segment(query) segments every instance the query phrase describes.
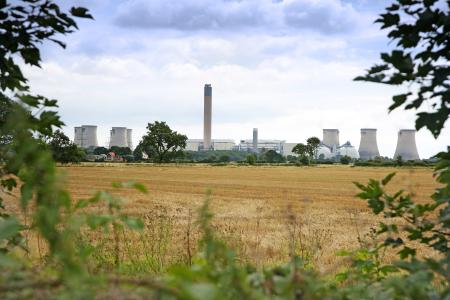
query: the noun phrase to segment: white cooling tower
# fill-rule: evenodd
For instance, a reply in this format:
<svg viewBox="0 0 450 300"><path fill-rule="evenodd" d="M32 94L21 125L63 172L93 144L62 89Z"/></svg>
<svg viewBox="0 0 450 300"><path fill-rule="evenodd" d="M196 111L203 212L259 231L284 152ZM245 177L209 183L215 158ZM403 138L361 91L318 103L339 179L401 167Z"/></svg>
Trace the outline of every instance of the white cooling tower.
<svg viewBox="0 0 450 300"><path fill-rule="evenodd" d="M398 138L396 150L394 155L394 159L401 155L403 160L419 160L419 157L415 140L415 136L416 130L412 129L403 129L398 132Z"/></svg>
<svg viewBox="0 0 450 300"><path fill-rule="evenodd" d="M361 159L366 160L372 159L380 156L377 144L377 129L363 128L361 130L361 138L358 152Z"/></svg>
<svg viewBox="0 0 450 300"><path fill-rule="evenodd" d="M74 144L75 144L80 147L82 147L82 127L74 127Z"/></svg>
<svg viewBox="0 0 450 300"><path fill-rule="evenodd" d="M125 127L112 127L111 131L110 132L110 148L114 146L121 147L128 147L127 138L127 128Z"/></svg>
<svg viewBox="0 0 450 300"><path fill-rule="evenodd" d="M132 129L127 129L127 142L128 148L133 149L132 140Z"/></svg>
<svg viewBox="0 0 450 300"><path fill-rule="evenodd" d="M338 147L339 145L339 130L337 129L323 129L323 144L329 147L329 148Z"/></svg>
<svg viewBox="0 0 450 300"><path fill-rule="evenodd" d="M83 125L80 127L75 127L75 140L74 142L81 147L85 148L94 147L98 147L97 132L97 126L93 125Z"/></svg>

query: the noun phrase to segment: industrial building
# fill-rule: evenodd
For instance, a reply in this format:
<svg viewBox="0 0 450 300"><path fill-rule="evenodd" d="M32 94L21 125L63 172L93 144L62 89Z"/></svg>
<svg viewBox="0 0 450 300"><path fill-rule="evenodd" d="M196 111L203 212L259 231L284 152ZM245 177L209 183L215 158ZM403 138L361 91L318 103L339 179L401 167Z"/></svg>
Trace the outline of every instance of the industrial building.
<svg viewBox="0 0 450 300"><path fill-rule="evenodd" d="M97 126L93 125L81 125L83 126L75 127L74 130L74 143L78 146L84 148L98 147L97 132Z"/></svg>
<svg viewBox="0 0 450 300"><path fill-rule="evenodd" d="M214 139L209 141L210 142L209 147L210 150L226 150L228 151L235 150L235 145L236 147L234 140L230 139ZM188 139L186 143L186 147L185 150L188 151L201 151L205 149L204 144L204 140L202 139Z"/></svg>
<svg viewBox="0 0 450 300"><path fill-rule="evenodd" d="M318 149L317 154L317 158L324 159L341 158L339 157L348 156L353 159L359 159L360 157L359 153L353 145L348 141L342 145L339 144L339 129L323 129L323 138L321 144Z"/></svg>
<svg viewBox="0 0 450 300"><path fill-rule="evenodd" d="M361 131L361 136L359 149L358 151L361 159L364 160L368 160L373 159L380 156L377 143L377 129L369 128L362 128Z"/></svg>
<svg viewBox="0 0 450 300"><path fill-rule="evenodd" d="M278 153L283 154L284 152L284 147L285 141L283 140L276 140L262 139L257 141L256 147L256 151L255 150L254 140L253 139L250 139L246 140L241 140L236 149L239 151L243 151L248 152L258 152L258 153L270 150L274 150Z"/></svg>
<svg viewBox="0 0 450 300"><path fill-rule="evenodd" d="M418 153L416 144L415 137L416 130L412 129L401 129L398 133L398 137L397 144L394 156L394 159L400 156L404 160L419 160L420 158Z"/></svg>

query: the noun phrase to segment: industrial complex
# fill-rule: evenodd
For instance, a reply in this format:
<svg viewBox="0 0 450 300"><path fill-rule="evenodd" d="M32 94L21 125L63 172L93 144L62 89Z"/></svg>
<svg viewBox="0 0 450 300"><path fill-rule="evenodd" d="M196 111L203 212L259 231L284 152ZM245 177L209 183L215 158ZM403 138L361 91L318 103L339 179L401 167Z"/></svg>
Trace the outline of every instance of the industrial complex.
<svg viewBox="0 0 450 300"><path fill-rule="evenodd" d="M203 139L188 139L185 150L190 151L229 150L259 153L264 151L273 150L283 155L296 155L291 151L299 143L287 143L283 140L271 139L259 139L258 129L253 127L253 134L252 139L248 139L240 140L237 145L233 139L212 139L212 88L211 84L205 84L204 89ZM338 129L323 129L323 136L317 152L317 158L322 159L330 159L348 156L354 159L369 160L381 156L377 144L377 129L373 128L362 128L360 142L358 151L349 141L340 145ZM396 158L400 156L405 160L416 160L420 159L418 153L415 138L416 129L401 129L398 134L397 146L393 157ZM75 127L75 134L74 143L83 148L98 147L97 134L97 126L91 125L83 125L79 127ZM109 147L117 146L133 148L132 141L132 129L124 127L112 127L110 134Z"/></svg>

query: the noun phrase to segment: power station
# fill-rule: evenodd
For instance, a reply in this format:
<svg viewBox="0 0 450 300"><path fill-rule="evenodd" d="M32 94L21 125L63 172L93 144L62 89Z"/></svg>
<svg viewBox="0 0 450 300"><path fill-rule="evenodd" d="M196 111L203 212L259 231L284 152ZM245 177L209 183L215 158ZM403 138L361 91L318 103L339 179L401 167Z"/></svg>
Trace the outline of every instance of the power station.
<svg viewBox="0 0 450 300"><path fill-rule="evenodd" d="M287 143L283 140L271 139L259 139L259 135L258 128L253 128L253 132L252 139L243 139L237 145L233 139L212 139L212 88L211 84L205 84L203 92L203 139L188 139L185 150L190 151L227 150L247 151L248 152L258 153L263 151L272 150L284 155L296 155L291 151L299 143ZM330 129L323 129L323 137L317 151L317 158L328 159L343 157L348 156L354 159L369 160L380 157L377 141L377 129L373 128L360 128L361 137L358 151L349 141L341 145L339 137L339 129L334 128ZM419 160L415 137L416 130L410 129L401 129L398 133L398 137L397 146L395 151L394 158L401 156L404 160ZM97 126L93 125L83 125L75 128L74 144L84 148L98 147L97 134ZM112 127L110 131L109 147L118 146L133 149L132 140L132 129L125 127Z"/></svg>

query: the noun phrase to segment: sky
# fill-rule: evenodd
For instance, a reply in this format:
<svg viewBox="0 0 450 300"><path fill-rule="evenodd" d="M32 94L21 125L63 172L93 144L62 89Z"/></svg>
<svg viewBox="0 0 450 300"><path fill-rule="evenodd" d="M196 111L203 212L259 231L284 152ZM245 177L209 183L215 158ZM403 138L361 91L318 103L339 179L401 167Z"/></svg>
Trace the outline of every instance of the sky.
<svg viewBox="0 0 450 300"><path fill-rule="evenodd" d="M378 128L378 147L382 156L393 156L399 129L414 128L415 112L400 110L387 114L392 95L401 93L403 89L351 80L379 61L380 52L387 51L392 45L374 21L390 1L384 0L92 0L86 1L58 1L64 7L79 5L89 8L95 20L78 20L80 31L61 38L69 45L65 51L55 44L43 44L43 68L25 68L33 91L58 100L66 134L73 139L75 125L98 125L98 140L101 145L108 145L109 131L112 126L133 128L133 144L137 145L149 122L166 121L170 127L192 138L203 138L203 87L207 82L213 86L213 114L212 137L238 140L251 138L253 128L258 128L260 139L280 139L289 142L303 142L310 136L322 137L322 128L336 128L340 130L340 143L349 141L358 149L360 138L360 128ZM419 153L422 158L427 158L446 148L450 140L450 130L448 124L437 141L425 128L418 132L416 138Z"/></svg>

